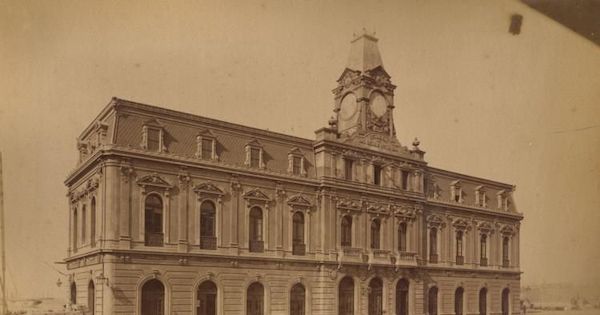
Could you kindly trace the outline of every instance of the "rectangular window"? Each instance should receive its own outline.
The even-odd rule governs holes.
[[[206,160],[212,159],[213,155],[213,140],[211,139],[202,139],[202,159],[208,159]]]
[[[374,165],[373,168],[373,176],[374,184],[376,185],[380,185],[382,184],[381,179],[382,167],[379,165]]]
[[[147,149],[151,151],[159,151],[160,147],[160,131],[161,130],[148,128],[147,133]]]
[[[408,171],[403,171],[405,170],[401,171],[401,188],[404,190],[408,190],[408,181],[409,175]]]
[[[260,167],[260,149],[258,148],[251,148],[250,151],[250,166],[252,167],[256,167],[256,168]]]
[[[345,167],[345,179],[348,180],[352,180],[353,178],[353,161],[349,159],[344,159]]]
[[[294,175],[299,175],[301,174],[301,170],[302,158],[300,157],[293,157],[292,162],[292,170]]]

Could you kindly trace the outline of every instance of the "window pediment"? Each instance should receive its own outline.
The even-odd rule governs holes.
[[[458,218],[453,221],[453,226],[458,230],[468,230],[470,229],[470,225],[469,224],[466,220],[461,218]]]
[[[491,223],[487,222],[482,222],[478,224],[478,228],[482,233],[487,234],[491,233],[493,231],[493,227]]]
[[[301,195],[296,195],[288,199],[287,203],[290,207],[295,208],[310,208],[312,207],[312,203],[305,197]]]
[[[443,220],[439,215],[434,214],[427,216],[427,221],[428,227],[434,227],[438,228],[446,226]]]
[[[342,199],[337,202],[337,208],[342,210],[351,211],[358,211],[358,212],[362,211],[362,201],[355,200],[349,199]]]
[[[505,225],[501,228],[500,233],[504,235],[509,236],[515,235],[516,231],[515,227],[514,227],[511,225]]]
[[[250,200],[266,202],[269,202],[271,199],[264,193],[259,189],[252,189],[245,193],[243,196],[245,199]]]
[[[172,188],[173,187],[169,182],[162,178],[156,173],[155,173],[148,175],[144,176],[137,181],[137,184],[143,187],[149,186],[154,187],[162,188],[167,190]]]
[[[225,194],[222,190],[212,183],[208,182],[207,182],[195,186],[193,190],[198,196],[205,195],[222,196]]]

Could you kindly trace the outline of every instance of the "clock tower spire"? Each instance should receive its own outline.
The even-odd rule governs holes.
[[[385,71],[377,43],[378,39],[372,34],[363,29],[363,34],[354,37],[351,43],[351,47],[347,66],[337,81],[338,85],[333,91],[335,102],[335,115],[331,123],[336,129],[340,139],[351,141],[360,138],[368,138],[386,142],[399,144],[395,136],[395,131],[393,119],[394,99],[394,90],[396,86],[391,83],[389,74]]]

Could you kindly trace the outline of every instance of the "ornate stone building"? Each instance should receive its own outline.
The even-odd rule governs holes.
[[[315,139],[305,139],[114,98],[78,138],[79,164],[66,180],[70,200],[68,264],[71,301],[94,314],[311,314],[315,315],[382,314],[412,315],[431,314],[515,314],[519,312],[519,225],[522,218],[512,199],[514,186],[428,166],[416,139],[410,148],[402,145],[396,139],[393,118],[395,88],[382,64],[376,38],[365,33],[352,41],[349,62],[333,91],[335,103],[334,116],[327,127],[317,130]]]

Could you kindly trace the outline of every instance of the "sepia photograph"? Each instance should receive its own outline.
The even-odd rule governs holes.
[[[380,0],[376,1],[250,0],[149,1],[0,0],[0,315],[600,315],[600,0]]]

